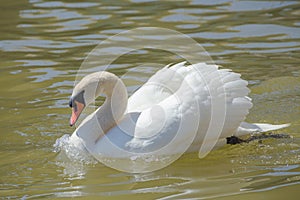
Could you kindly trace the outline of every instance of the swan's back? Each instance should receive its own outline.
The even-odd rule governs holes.
[[[141,112],[152,107],[160,104],[175,95],[180,96],[182,100],[183,104],[180,109],[189,109],[189,102],[197,101],[199,110],[196,111],[200,118],[199,123],[198,134],[189,150],[194,151],[202,144],[205,138],[205,143],[210,145],[209,142],[214,142],[218,139],[227,137],[234,134],[240,124],[245,118],[249,110],[252,106],[251,99],[247,96],[250,90],[247,87],[247,81],[241,79],[239,74],[233,72],[227,69],[219,69],[220,66],[201,63],[185,66],[184,62],[171,66],[167,66],[160,70],[150,78],[146,84],[144,85],[129,98],[128,107],[128,112]],[[218,120],[221,115],[224,115],[224,120]],[[172,100],[164,105],[172,104]],[[193,92],[189,93],[192,88]]]
[[[180,73],[180,70],[187,68],[184,66],[185,62],[181,62],[172,66],[168,65],[158,71],[140,88],[128,99],[128,108],[127,108],[129,112],[133,112],[137,111],[138,112],[142,111],[159,103],[168,97],[176,92],[179,88],[185,76],[185,74]]]

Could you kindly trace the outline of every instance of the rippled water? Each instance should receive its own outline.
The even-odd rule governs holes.
[[[23,0],[13,1],[3,0],[1,5],[0,20],[0,109],[1,115],[0,128],[1,132],[0,197],[10,199],[79,197],[101,199],[119,199],[123,198],[138,199],[174,199],[207,198],[230,199],[296,199],[299,194],[300,172],[300,118],[300,58],[300,4],[296,1],[178,1],[174,2],[140,1],[95,1],[81,2],[69,1]],[[86,56],[98,43],[122,31],[144,26],[161,27],[179,31],[191,37],[204,46],[215,62],[242,74],[243,78],[249,81],[254,105],[247,119],[250,122],[292,123],[292,126],[279,132],[289,134],[294,137],[290,139],[270,139],[242,145],[227,146],[211,153],[200,161],[195,154],[186,155],[167,168],[147,174],[131,174],[119,172],[94,162],[65,162],[59,159],[53,146],[57,138],[74,131],[68,125],[69,114],[68,101],[78,69]],[[146,80],[159,66],[182,60],[168,52],[145,49],[120,57],[108,70],[121,76],[128,71],[132,72],[128,79],[130,93]],[[134,68],[142,63],[146,63],[143,68]],[[111,53],[119,49],[113,49]]]

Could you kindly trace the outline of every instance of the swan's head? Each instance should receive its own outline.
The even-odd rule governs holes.
[[[113,87],[118,79],[115,75],[108,72],[102,71],[90,74],[86,76],[76,85],[74,89],[70,100],[69,105],[72,109],[72,113],[70,121],[70,125],[72,126],[75,124],[79,117],[81,113],[87,105],[91,104],[95,99],[98,96],[103,93],[104,94],[108,95],[108,93],[113,89],[110,87]]]

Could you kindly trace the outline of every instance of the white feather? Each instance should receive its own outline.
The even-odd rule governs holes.
[[[110,127],[106,124],[109,119],[104,120],[102,116],[107,116],[111,108],[104,105],[84,121],[74,133],[72,136],[73,140],[79,140],[84,143],[85,147],[97,158],[104,157],[131,157],[133,152],[141,153],[154,152],[158,154],[173,154],[182,152],[186,150],[191,151],[198,151],[200,158],[204,156],[220,141],[231,135],[242,135],[254,132],[261,132],[279,129],[289,126],[287,124],[281,125],[259,124],[250,124],[243,122],[250,109],[252,106],[251,99],[247,96],[250,91],[247,87],[247,81],[241,79],[239,74],[233,72],[227,69],[221,69],[216,65],[210,65],[201,63],[185,66],[185,62],[173,65],[169,65],[158,71],[138,90],[128,99],[127,110],[123,117],[116,120],[117,124],[106,132],[100,131],[102,127]],[[123,95],[116,101],[120,104],[114,104],[116,111],[120,105],[127,102],[127,95]],[[85,78],[83,83],[81,83],[81,88],[88,84],[88,78]],[[95,121],[100,118],[101,115],[103,124],[98,125]],[[123,92],[116,91],[117,95]]]

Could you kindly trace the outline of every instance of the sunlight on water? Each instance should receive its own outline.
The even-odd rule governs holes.
[[[53,151],[57,153],[56,162],[57,166],[62,167],[64,168],[63,173],[64,171],[64,175],[78,179],[82,179],[84,178],[87,171],[86,167],[90,165],[94,165],[98,163],[93,156],[90,155],[83,145],[84,144],[73,143],[70,138],[70,135],[66,134],[61,137],[62,138],[57,139],[54,145],[53,144],[54,149]]]
[[[300,175],[300,86],[299,52],[300,48],[300,5],[298,1],[241,1],[233,0],[203,1],[143,1],[137,0],[125,2],[119,1],[102,1],[72,2],[65,0],[52,1],[44,0],[22,0],[14,1],[2,0],[0,16],[0,93],[1,131],[0,196],[5,199],[28,199],[77,197],[83,199],[241,199],[295,199],[299,193]],[[204,47],[216,63],[241,74],[243,79],[248,80],[254,105],[247,118],[247,122],[275,123],[291,123],[290,127],[274,133],[287,134],[292,138],[267,139],[257,140],[248,143],[224,147],[212,152],[202,160],[195,154],[186,154],[174,163],[158,171],[140,174],[120,172],[103,165],[91,156],[82,145],[70,143],[70,136],[74,129],[69,127],[70,110],[68,104],[78,69],[85,58],[98,43],[117,33],[139,27],[162,27],[181,32],[194,39]],[[182,61],[182,58],[169,52],[150,49],[140,49],[120,57],[107,69],[123,78],[130,95],[163,65]],[[110,54],[115,54],[123,49],[116,47],[104,49]],[[116,43],[133,40],[126,37],[115,37]],[[166,35],[156,35],[151,37],[161,42],[166,39]],[[96,103],[96,107],[103,103],[104,98],[100,98]],[[189,46],[182,45],[180,50],[190,50]]]
[[[60,154],[58,159],[60,160],[67,159],[70,161],[73,161],[85,164],[95,164],[96,162],[94,158],[89,154],[83,145],[84,144],[73,144],[75,143],[71,141],[70,136],[71,135],[66,134],[61,137],[62,138],[57,139],[54,145],[54,152],[59,152]]]

